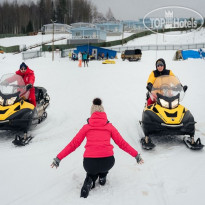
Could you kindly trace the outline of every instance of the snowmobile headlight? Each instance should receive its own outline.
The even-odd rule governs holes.
[[[0,95],[0,105],[2,105],[3,107],[4,100]]]
[[[10,106],[9,105],[15,104],[14,103],[17,97],[13,97],[9,99],[7,99],[6,104],[6,105]]]
[[[165,101],[164,99],[160,99],[160,104],[161,102],[162,107],[169,108],[169,102]]]
[[[179,100],[177,99],[175,99],[171,104],[172,109],[173,108],[176,108],[179,104]]]

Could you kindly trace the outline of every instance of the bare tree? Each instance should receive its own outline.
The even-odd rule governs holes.
[[[106,17],[108,21],[116,21],[116,19],[115,19],[113,14],[111,10],[111,8],[109,8],[107,14],[106,12]]]
[[[68,24],[76,22],[92,22],[94,16],[97,15],[97,8],[91,4],[90,0],[40,0],[36,3],[32,2],[31,3],[27,3],[18,4],[16,0],[14,0],[11,4],[6,1],[0,5],[0,33],[4,34],[9,33],[15,34],[26,33],[26,31],[37,31],[45,24],[50,23],[50,19],[57,19],[59,23],[64,23]]]

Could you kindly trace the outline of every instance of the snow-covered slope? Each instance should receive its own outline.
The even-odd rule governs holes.
[[[202,27],[199,31],[195,31],[187,33],[186,31],[180,32],[170,32],[163,34],[152,34],[148,36],[143,37],[134,39],[135,40],[130,41],[126,44],[124,44],[124,46],[129,45],[129,46],[142,45],[153,45],[160,44],[158,45],[175,44],[187,44],[204,43],[205,41],[205,29],[203,28]]]
[[[37,44],[45,43],[51,41],[52,41],[52,34],[48,34],[44,35],[38,34],[39,35],[29,36],[12,37],[6,38],[0,38],[0,46],[4,46],[7,47],[17,45],[21,45],[19,46],[26,45],[28,47]],[[71,37],[71,34],[55,34],[54,37],[55,41],[56,40],[63,38],[68,38],[63,40],[62,40],[54,42],[56,44],[66,44],[68,39]]]
[[[78,68],[77,62],[73,62],[66,58],[61,59],[56,54],[54,63],[51,59],[51,54],[47,53],[42,58],[27,60],[26,62],[31,69],[35,71],[36,79],[35,85],[46,87],[51,99],[47,120],[34,129],[32,133],[35,137],[30,145],[23,147],[16,147],[11,143],[13,135],[0,131],[0,159],[1,163],[0,182],[0,199],[2,205],[20,205],[24,204],[35,205],[54,205],[58,204],[63,205],[69,204],[76,205],[98,204],[139,205],[151,204],[156,205],[191,205],[195,204],[200,205],[204,203],[205,155],[204,151],[195,152],[187,149],[180,140],[173,140],[168,144],[164,142],[158,142],[156,149],[149,152],[142,150],[139,141],[141,133],[137,125],[140,120],[145,101],[146,81],[155,64],[156,58],[162,57],[166,60],[167,68],[172,70],[179,78],[183,85],[188,85],[187,93],[182,103],[191,111],[197,122],[196,127],[196,134],[205,144],[205,128],[204,93],[205,83],[204,79],[205,73],[205,60],[172,61],[175,51],[162,51],[158,52],[148,51],[143,53],[142,60],[138,62],[129,62],[118,59],[115,64],[105,65],[100,61],[90,61],[88,68]],[[82,162],[85,142],[74,152],[62,161],[58,170],[49,168],[52,160],[67,144],[75,135],[90,116],[90,108],[94,97],[101,97],[109,119],[116,127],[125,139],[142,154],[145,164],[140,166],[132,157],[118,148],[113,142],[116,161],[108,176],[107,184],[102,188],[98,183],[95,189],[91,191],[87,199],[80,198],[80,190],[85,177],[85,173]],[[18,69],[21,62],[21,55],[5,54],[0,57],[1,68],[0,76],[6,73],[13,73]]]
[[[201,30],[193,32],[188,33],[184,32],[170,32],[164,35],[160,34],[152,34],[148,36],[143,37],[134,39],[126,44],[124,44],[124,46],[128,45],[130,46],[154,44],[187,44],[204,43],[205,41],[205,30],[203,27]],[[32,46],[38,44],[45,43],[52,40],[52,34],[43,35],[39,34],[38,35],[32,36],[17,37],[7,38],[1,38],[0,41],[0,46],[4,46],[6,47],[15,45],[19,45],[21,46],[26,45],[27,47]],[[55,34],[54,37],[57,40],[61,38],[66,38],[66,39],[54,42],[54,44],[60,45],[61,44],[67,44],[67,39],[71,39],[71,34]],[[122,35],[118,36],[107,36],[106,41],[122,40]],[[133,33],[126,33],[126,31],[123,35],[123,38],[129,37]]]

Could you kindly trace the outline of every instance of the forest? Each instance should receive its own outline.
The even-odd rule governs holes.
[[[27,34],[33,32],[38,32],[43,25],[51,23],[51,20],[55,20],[58,23],[62,23],[69,24],[77,22],[92,22],[94,18],[98,15],[97,8],[90,1],[86,0],[40,0],[34,4],[34,2],[28,3],[29,2],[18,4],[17,0],[9,4],[6,0],[0,4],[0,34]]]

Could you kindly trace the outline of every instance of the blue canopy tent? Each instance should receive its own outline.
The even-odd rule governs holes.
[[[112,50],[99,47],[95,46],[88,45],[84,45],[82,46],[77,46],[77,48],[78,49],[74,50],[74,53],[78,54],[80,51],[81,53],[85,52],[89,53],[89,55],[94,57],[95,59],[99,59],[99,57],[102,58],[102,57],[107,58],[114,59],[116,57],[117,53],[117,51]]]
[[[190,50],[183,50],[181,51],[183,59],[185,60],[189,58],[195,58],[196,59],[201,58],[201,56],[199,52],[198,51]]]

